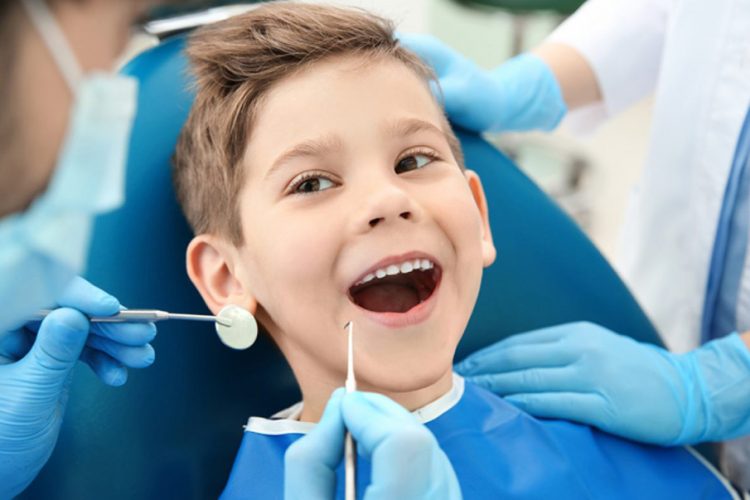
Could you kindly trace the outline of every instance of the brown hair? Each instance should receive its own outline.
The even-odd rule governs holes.
[[[426,82],[435,79],[432,71],[416,55],[400,46],[394,36],[394,27],[390,21],[358,9],[282,2],[263,5],[244,14],[198,30],[190,38],[187,50],[195,80],[196,98],[187,121],[181,133],[174,157],[173,179],[178,198],[189,223],[197,234],[211,232],[227,238],[237,246],[243,242],[237,199],[245,178],[242,160],[255,116],[262,98],[274,84],[286,77],[330,56],[349,54],[368,56],[364,61],[380,57],[390,57],[402,62]],[[451,146],[458,162],[462,166],[460,147],[456,139]],[[445,127],[450,138],[455,139],[446,120]]]

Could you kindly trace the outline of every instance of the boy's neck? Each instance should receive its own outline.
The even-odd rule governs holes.
[[[409,411],[413,411],[425,406],[446,394],[452,389],[453,379],[452,366],[433,383],[416,389],[403,392],[389,392],[376,388],[359,386],[357,390],[368,392],[375,392],[385,395],[401,405]],[[331,394],[339,385],[317,385],[313,386],[302,384],[303,408],[298,420],[305,422],[318,422]]]

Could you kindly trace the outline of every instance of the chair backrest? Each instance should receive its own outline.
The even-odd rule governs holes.
[[[512,14],[527,14],[541,11],[546,12],[554,12],[563,15],[569,15],[576,11],[584,2],[584,0],[455,0],[459,3],[478,8],[483,8],[489,11],[500,10],[508,12]]]
[[[217,339],[210,325],[173,322],[161,325],[155,343],[157,358],[153,368],[131,372],[129,383],[120,388],[103,387],[83,365],[77,370],[61,436],[52,458],[35,483],[24,493],[25,498],[118,499],[145,498],[214,498],[222,489],[242,435],[242,426],[249,414],[267,415],[293,402],[299,395],[289,367],[269,341],[262,339],[247,352],[227,350]],[[489,200],[493,233],[499,252],[498,260],[485,274],[477,306],[459,350],[459,357],[513,333],[573,320],[591,320],[638,339],[658,343],[658,335],[619,278],[577,226],[502,154],[475,134],[459,132],[467,163],[482,176]],[[140,79],[139,110],[132,137],[127,179],[127,201],[125,207],[97,221],[87,278],[118,296],[126,306],[200,313],[206,308],[185,274],[184,253],[191,234],[176,203],[171,184],[170,159],[179,131],[189,111],[192,98],[183,53],[184,37],[169,40],[135,58],[123,71]]]

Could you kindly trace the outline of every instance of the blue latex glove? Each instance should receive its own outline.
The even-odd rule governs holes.
[[[372,464],[372,479],[364,494],[365,500],[387,500],[399,498],[415,500],[462,499],[459,486],[452,466],[433,435],[410,413],[387,397],[378,394],[357,392],[347,394],[340,388],[331,397],[320,421],[311,432],[291,445],[285,454],[285,499],[290,500],[306,499],[325,500],[334,498],[336,489],[336,470],[343,458],[345,428],[349,429],[357,443],[358,453],[369,458]]]
[[[18,494],[28,486],[48,459],[56,442],[65,408],[73,369],[78,359],[84,360],[105,384],[120,385],[127,381],[127,367],[140,368],[150,365],[154,360],[154,350],[148,343],[155,337],[156,329],[153,324],[90,324],[85,315],[113,315],[121,309],[118,300],[80,278],[76,278],[57,302],[60,307],[47,316],[44,321],[31,323],[15,331],[0,333],[0,498],[9,498]]]
[[[537,55],[523,54],[513,58],[491,71],[485,70],[441,42],[433,36],[399,33],[398,37],[404,46],[417,54],[433,68],[438,78],[446,112],[453,122],[467,129],[479,132],[492,131],[523,131],[536,129],[553,130],[568,112],[558,83],[549,67]]]
[[[572,420],[595,426],[607,432],[635,440],[664,445],[688,444],[729,439],[750,433],[750,351],[736,334],[709,343],[687,354],[676,355],[658,347],[638,342],[591,323],[573,323],[513,336],[471,355],[455,368],[468,379],[501,395],[507,395],[506,400],[537,416]]]

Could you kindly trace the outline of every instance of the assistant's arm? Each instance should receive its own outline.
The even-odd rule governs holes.
[[[582,107],[598,103],[602,100],[602,92],[593,68],[589,62],[580,51],[564,43],[546,42],[531,52],[543,61],[550,69],[555,78],[556,82],[560,86],[561,95],[569,111],[573,111]]]
[[[671,0],[589,0],[533,51],[513,58],[493,70],[485,70],[433,37],[421,35],[401,34],[398,39],[433,66],[439,80],[446,110],[452,121],[466,128],[477,131],[529,130],[533,129],[552,130],[569,111],[581,110],[570,114],[574,125],[587,128],[624,109],[654,90],[660,66]]]
[[[568,121],[574,128],[587,129],[620,112],[654,91],[661,67],[667,31],[674,0],[589,0],[549,36],[541,46],[535,50],[551,68],[573,113],[569,114]]]

